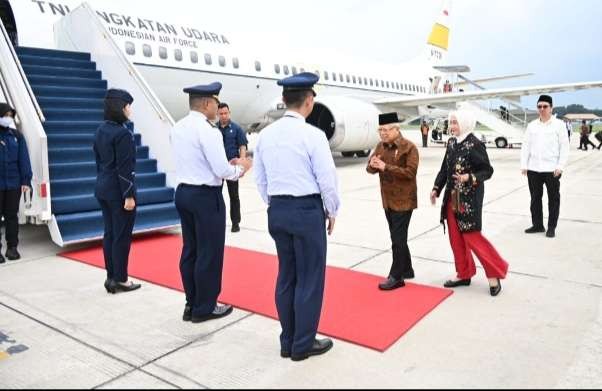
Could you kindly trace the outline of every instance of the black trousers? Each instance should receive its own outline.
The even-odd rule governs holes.
[[[18,214],[21,196],[21,192],[20,188],[15,190],[0,190],[0,215],[3,217],[6,230],[6,240],[8,248],[18,247],[18,235],[19,231]],[[1,246],[1,232],[0,234],[0,248]]]
[[[593,142],[592,143],[588,136],[581,136],[579,149],[583,149],[587,150],[589,145],[591,145],[593,149],[597,148]]]
[[[239,181],[226,181],[230,200],[230,215],[231,221],[233,225],[240,224],[241,220],[241,216],[239,190]]]
[[[393,256],[393,262],[389,276],[398,280],[402,279],[404,275],[413,274],[413,270],[410,251],[407,243],[408,237],[408,230],[413,211],[403,212],[398,212],[390,210],[385,210],[386,217],[388,222],[391,236]]]
[[[548,220],[548,229],[556,229],[558,223],[560,206],[560,177],[554,177],[554,173],[540,173],[532,171],[528,171],[528,179],[531,196],[531,207],[532,223],[534,227],[545,228],[543,221],[543,211],[542,202],[544,185],[546,186],[548,198],[549,215]]]
[[[423,147],[426,148],[428,147],[428,134],[422,134],[422,139]]]
[[[97,199],[102,210],[105,229],[104,229],[103,248],[107,278],[117,282],[124,283],[128,281],[128,265],[133,231],[136,215],[136,211],[126,211],[124,208],[124,201],[118,200],[110,201]]]
[[[192,186],[180,185],[176,192],[176,207],[180,216],[183,239],[183,247],[180,262],[180,269],[182,280],[186,295],[187,304],[191,306],[193,315],[199,317],[211,314],[215,309],[218,297],[221,292],[222,277],[225,242],[225,232],[226,224],[225,205],[222,193],[222,187]]]

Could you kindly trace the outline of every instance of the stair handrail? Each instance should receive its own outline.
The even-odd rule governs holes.
[[[140,73],[128,59],[112,38],[110,33],[105,26],[101,23],[91,5],[84,1],[80,6],[75,9],[69,14],[59,20],[54,26],[55,38],[59,40],[67,37],[58,37],[57,30],[60,29],[60,26],[68,21],[70,17],[78,12],[84,12],[88,14],[90,20],[99,31],[101,31],[103,36],[112,47],[118,59],[136,81],[152,105],[156,112],[160,115],[161,119],[170,122],[172,126],[176,123],[167,110],[158,98]],[[71,40],[72,45],[76,50],[79,46]],[[58,46],[64,45],[64,42],[57,42]]]
[[[44,224],[52,219],[50,188],[50,180],[47,137],[42,124],[45,120],[44,116],[21,65],[20,61],[14,49],[13,45],[2,21],[0,19],[0,76],[3,94],[9,104],[17,110],[16,122],[27,143],[33,176],[32,181],[33,191],[30,203],[24,204],[25,208],[21,208],[20,222],[24,222],[26,217],[32,218],[34,224]]]
[[[175,123],[170,114],[155,94],[139,71],[125,54],[105,26],[101,22],[97,14],[88,3],[84,3],[57,21],[54,26],[55,43],[58,49],[90,53],[93,60],[111,87],[124,88],[131,93],[135,100],[132,120],[135,124],[136,131],[140,133],[144,139],[144,144],[150,147],[152,158],[157,160],[158,169],[166,174],[168,186],[173,187],[177,186],[177,179],[175,173],[175,166],[170,148],[165,148],[170,145],[169,134]]]

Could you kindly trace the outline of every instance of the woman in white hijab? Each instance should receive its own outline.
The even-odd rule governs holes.
[[[476,267],[472,253],[478,257],[484,268],[489,282],[491,296],[497,296],[501,291],[501,280],[506,278],[509,264],[502,258],[494,247],[481,233],[484,192],[484,182],[491,178],[494,171],[490,164],[485,145],[472,133],[476,124],[475,116],[471,111],[459,110],[449,114],[449,124],[452,137],[448,142],[446,154],[431,194],[431,201],[434,205],[445,188],[441,216],[442,225],[447,220],[450,241],[455,260],[457,279],[447,281],[443,286],[450,288],[470,285],[472,277],[476,276]]]

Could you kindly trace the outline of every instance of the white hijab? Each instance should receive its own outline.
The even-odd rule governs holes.
[[[473,112],[465,109],[461,109],[459,110],[450,112],[449,116],[449,120],[451,123],[451,118],[454,117],[457,119],[459,126],[460,130],[460,134],[456,138],[458,143],[462,143],[474,130],[476,126],[476,120],[475,116]]]

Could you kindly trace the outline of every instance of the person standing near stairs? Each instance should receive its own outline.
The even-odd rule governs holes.
[[[20,255],[17,250],[19,225],[18,220],[18,213],[21,195],[31,188],[32,170],[26,142],[24,137],[18,131],[14,119],[16,112],[11,106],[5,103],[0,103],[0,214],[4,219],[7,247],[6,258],[11,261],[20,259]],[[0,264],[6,261],[0,252]]]
[[[183,241],[183,247],[180,260],[180,270],[186,297],[186,303],[182,319],[186,322],[199,323],[228,316],[233,312],[232,306],[216,304],[221,290],[225,242],[226,220],[225,205],[222,192],[223,180],[237,180],[251,169],[252,163],[250,159],[241,159],[227,160],[222,135],[214,123],[217,119],[219,100],[218,96],[223,85],[217,82],[206,86],[197,86],[183,89],[189,96],[190,113],[174,125],[170,136],[178,185],[175,198],[176,207],[180,216]]]
[[[105,121],[96,132],[93,150],[94,149],[97,171],[97,180],[95,190],[95,195],[101,207],[105,228],[104,232],[103,247],[107,277],[104,286],[108,293],[129,292],[139,289],[141,286],[128,280],[128,261],[132,238],[132,234],[136,215],[136,187],[135,180],[136,158],[136,146],[133,133],[125,125],[131,115],[131,106],[134,100],[132,96],[125,90],[111,89],[106,92],[104,103],[104,117]]]

